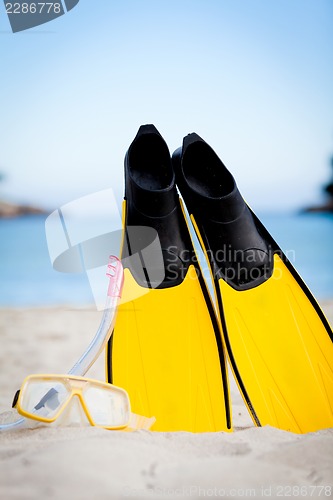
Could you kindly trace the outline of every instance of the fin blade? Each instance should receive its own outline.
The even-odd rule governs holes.
[[[332,413],[327,402],[327,394],[330,390],[331,382],[328,374],[332,373],[333,346],[325,328],[312,305],[297,282],[279,257],[275,255],[274,271],[271,278],[259,286],[250,290],[238,292],[223,281],[219,282],[229,340],[233,357],[236,361],[239,374],[249,395],[251,402],[262,425],[268,424],[296,432],[309,432],[323,428],[331,427],[333,423]]]
[[[182,284],[175,287],[164,289],[153,289],[129,304],[126,300],[127,289],[131,289],[139,286],[135,281],[129,270],[125,268],[125,277],[123,293],[123,302],[119,309],[115,330],[113,335],[112,358],[113,383],[126,389],[130,396],[133,412],[157,417],[154,429],[162,431],[184,430],[195,432],[227,430],[224,396],[220,364],[215,335],[194,267],[191,265]],[[129,290],[131,296],[134,290]]]

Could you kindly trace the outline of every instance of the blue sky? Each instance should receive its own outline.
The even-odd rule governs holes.
[[[255,210],[276,210],[295,209],[321,200],[320,188],[330,177],[329,159],[333,153],[333,29],[333,2],[329,0],[82,0],[69,14],[29,31],[12,34],[3,3],[0,3],[0,170],[7,175],[1,186],[0,194],[13,200],[37,203],[52,209],[77,198],[105,188],[113,188],[120,202],[123,188],[123,157],[140,124],[154,123],[167,141],[171,152],[180,145],[183,136],[194,130],[209,142],[235,176],[246,199]]]

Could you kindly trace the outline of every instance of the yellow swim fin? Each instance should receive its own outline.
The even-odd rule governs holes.
[[[123,388],[129,393],[133,412],[157,417],[152,430],[165,431],[190,431],[195,432],[226,431],[231,429],[231,420],[226,366],[219,325],[198,263],[175,184],[175,179],[169,151],[165,142],[154,126],[147,125],[140,128],[125,157],[125,201],[123,207],[123,228],[122,260],[124,268],[124,285],[115,328],[107,349],[107,380]]]
[[[302,433],[333,427],[333,354],[332,331],[319,306],[302,280],[275,241],[244,201],[231,174],[208,144],[196,134],[191,134],[184,138],[183,146],[174,153],[173,160],[178,186],[185,202],[210,267],[215,289],[221,323],[230,362],[241,392],[255,423],[259,425],[271,425],[285,430]]]

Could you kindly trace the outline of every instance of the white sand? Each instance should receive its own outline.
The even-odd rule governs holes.
[[[114,432],[94,428],[44,427],[0,433],[0,499],[107,499],[133,497],[148,498],[210,498],[279,497],[288,496],[304,498],[327,498],[333,491],[333,428],[306,435],[297,435],[268,427],[254,428],[234,383],[231,387],[235,433],[192,434],[188,433],[154,433],[142,431],[132,433]],[[25,376],[32,373],[59,373],[68,371],[88,344],[99,324],[100,314],[92,310],[56,308],[50,309],[13,310],[7,309],[0,310],[0,333],[1,339],[0,366],[0,413],[8,411],[14,394]],[[104,360],[101,356],[88,375],[104,380]],[[333,301],[322,304],[329,320],[333,322]]]

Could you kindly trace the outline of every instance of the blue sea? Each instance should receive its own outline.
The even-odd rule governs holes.
[[[49,256],[45,233],[45,216],[28,216],[12,219],[0,219],[0,306],[36,306],[66,304],[71,305],[93,304],[94,300],[87,277],[84,273],[71,274],[59,272],[53,269]],[[314,294],[318,299],[333,298],[333,216],[322,214],[259,214],[261,220],[285,252]]]

